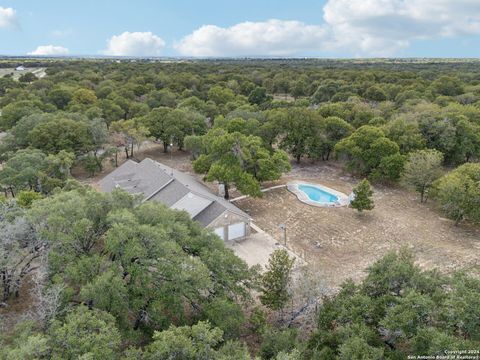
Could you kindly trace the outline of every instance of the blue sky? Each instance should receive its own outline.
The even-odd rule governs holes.
[[[61,55],[190,56],[288,56],[351,57],[395,56],[404,57],[480,57],[480,0],[470,0],[255,0],[230,1],[208,0],[204,1],[182,0],[171,1],[123,0],[63,0],[14,0],[0,2],[0,55],[24,55],[28,54]]]

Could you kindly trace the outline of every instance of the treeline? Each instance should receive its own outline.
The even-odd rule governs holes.
[[[319,294],[314,292],[319,283],[312,274],[301,274],[297,289],[291,279],[294,261],[284,249],[273,252],[266,274],[262,275],[234,255],[213,232],[203,229],[184,212],[171,210],[158,203],[144,203],[120,190],[103,194],[70,181],[66,189],[44,199],[37,199],[25,205],[13,200],[0,204],[0,275],[1,304],[8,307],[0,309],[0,359],[167,359],[190,360],[208,359],[229,360],[253,359],[244,339],[257,339],[257,359],[293,360],[310,359],[400,359],[408,355],[442,355],[445,351],[476,349],[480,344],[479,299],[480,281],[461,273],[446,277],[434,271],[424,272],[414,264],[413,255],[405,250],[387,255],[369,268],[367,277],[360,285],[347,281],[336,296],[324,298],[316,313],[316,327],[311,335],[301,334],[297,329],[267,322],[266,309],[294,318],[301,310],[287,311],[293,293],[307,292],[306,305]],[[29,312],[7,314],[13,299],[29,302]],[[259,290],[262,306],[252,307],[252,290]]]
[[[134,157],[136,149],[147,139],[163,142],[164,151],[188,148],[193,155],[195,170],[205,174],[207,180],[223,182],[227,189],[232,185],[245,194],[258,195],[261,182],[275,179],[289,169],[284,151],[298,162],[305,159],[316,160],[342,159],[353,174],[375,181],[390,183],[402,181],[409,158],[424,150],[436,150],[442,154],[442,166],[449,168],[478,160],[480,156],[480,75],[473,62],[409,62],[284,60],[152,62],[148,61],[84,61],[71,60],[51,62],[45,78],[21,82],[5,77],[0,79],[1,109],[0,128],[7,132],[1,143],[1,157],[8,171],[0,171],[0,186],[11,195],[26,188],[48,194],[50,187],[42,185],[45,169],[26,169],[28,178],[11,170],[16,157],[37,156],[39,150],[47,156],[56,156],[63,150],[63,158],[74,159],[64,164],[63,173],[67,173],[72,164],[80,162],[91,175],[101,170],[105,161],[117,162],[120,151],[127,157]],[[432,181],[421,193],[425,196],[432,188]],[[472,212],[462,217],[477,221]]]
[[[101,170],[107,160],[117,165],[120,152],[132,158],[147,139],[162,142],[164,151],[189,149],[195,171],[205,175],[205,180],[223,183],[227,198],[232,187],[251,196],[261,195],[261,182],[276,180],[291,167],[290,160],[305,162],[340,160],[352,174],[389,185],[399,183],[418,191],[422,202],[433,196],[453,220],[480,222],[480,76],[476,63],[372,63],[301,61],[259,61],[129,62],[69,60],[51,62],[43,79],[26,76],[19,82],[7,76],[0,79],[0,129],[4,131],[0,141],[0,187],[4,194],[0,199],[0,282],[2,314],[8,314],[8,305],[33,290],[35,312],[13,329],[1,331],[0,359],[50,358],[67,359],[250,359],[250,353],[239,337],[256,336],[261,359],[398,359],[407,354],[442,353],[446,349],[478,348],[479,281],[460,274],[450,277],[418,270],[409,254],[391,254],[372,267],[366,280],[357,286],[347,282],[338,296],[326,300],[318,312],[318,329],[307,342],[294,330],[268,326],[263,307],[247,312],[252,288],[261,291],[264,305],[274,311],[283,311],[289,278],[272,264],[271,276],[262,277],[224,247],[223,242],[181,213],[171,211],[158,204],[141,204],[124,193],[102,194],[83,188],[71,179],[70,168],[81,163],[92,175]],[[286,257],[282,269],[292,267]]]

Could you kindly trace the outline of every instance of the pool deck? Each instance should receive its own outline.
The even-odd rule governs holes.
[[[299,200],[309,205],[320,207],[339,207],[348,205],[350,201],[348,196],[345,194],[320,184],[303,181],[294,180],[287,184],[287,189],[291,192],[296,195]],[[306,193],[299,189],[299,185],[307,185],[311,186],[316,187],[337,197],[338,201],[330,204],[314,201],[309,198]]]

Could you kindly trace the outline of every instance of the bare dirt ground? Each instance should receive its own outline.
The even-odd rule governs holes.
[[[150,141],[146,141],[139,149],[135,148],[133,160],[137,161],[141,161],[146,158],[150,158],[166,165],[195,177],[211,189],[213,193],[218,194],[218,183],[208,183],[203,181],[203,175],[194,172],[191,161],[190,153],[185,151],[180,151],[174,148],[173,152],[164,153],[162,144]],[[93,176],[86,172],[81,164],[77,164],[72,170],[72,174],[74,178],[83,183],[98,189],[98,182],[115,169],[113,162],[107,159],[103,163],[103,170]],[[127,160],[124,152],[122,149],[118,154],[118,166],[122,165]],[[232,198],[241,195],[236,189],[232,189],[231,194]]]
[[[364,277],[366,268],[376,260],[390,250],[406,246],[413,251],[420,266],[426,269],[438,268],[442,273],[462,269],[478,274],[480,267],[480,228],[466,225],[455,227],[451,221],[443,218],[440,212],[431,204],[419,204],[417,194],[400,189],[378,187],[374,189],[375,210],[360,215],[351,208],[324,208],[309,206],[297,200],[296,196],[284,189],[280,189],[265,193],[263,198],[259,199],[248,198],[234,203],[251,215],[257,225],[279,241],[283,241],[283,231],[279,229],[279,224],[283,223],[287,225],[288,246],[296,253],[305,258],[315,271],[325,280],[325,284],[333,290],[349,277],[358,282]],[[344,173],[340,164],[329,163],[295,165],[290,174],[281,179],[280,183],[285,183],[292,179],[316,182],[349,194],[357,181]]]
[[[134,159],[140,161],[148,157],[181,171],[193,174],[192,164],[191,166],[190,156],[188,152],[174,150],[172,153],[163,153],[163,145],[153,142],[146,142],[139,149],[135,148],[134,151]],[[108,160],[105,160],[103,164],[103,170],[100,172],[95,174],[93,177],[86,173],[81,164],[72,169],[72,175],[78,180],[84,183],[89,184],[95,187],[98,182],[109,173],[114,170],[114,164]],[[118,154],[118,167],[127,160],[124,152],[122,149]]]
[[[288,247],[312,266],[313,270],[324,278],[326,285],[333,290],[349,277],[358,282],[365,274],[365,269],[389,250],[408,247],[416,254],[418,264],[426,269],[437,268],[445,273],[461,269],[480,276],[480,228],[465,224],[455,227],[451,221],[445,218],[432,202],[420,205],[417,194],[400,188],[386,187],[374,187],[375,210],[361,214],[349,208],[322,208],[310,206],[300,202],[296,197],[285,189],[272,190],[259,199],[248,198],[234,202],[237,206],[251,215],[255,224],[272,236],[278,243],[283,243],[283,232],[278,226],[284,222],[287,226]],[[284,184],[291,180],[303,180],[320,183],[349,195],[358,180],[354,179],[343,171],[341,164],[330,162],[311,164],[306,162],[299,165],[294,165],[292,171],[277,182],[267,183],[264,187]],[[188,153],[180,151],[165,154],[161,145],[149,141],[134,153],[137,161],[149,157],[202,179],[200,175],[194,174]],[[106,160],[103,171],[91,178],[79,167],[74,169],[73,174],[76,178],[95,187],[100,179],[113,170],[113,165]],[[122,151],[119,155],[119,165],[125,161],[125,155]],[[211,183],[206,184],[216,193],[216,185]],[[241,195],[232,189],[232,198]]]
[[[11,74],[15,80],[19,80],[17,79],[22,75],[26,73],[31,72],[40,78],[44,77],[46,75],[45,70],[45,68],[25,68],[25,70],[21,71],[16,71],[15,68],[1,68],[0,71],[0,77],[2,77],[8,74]]]

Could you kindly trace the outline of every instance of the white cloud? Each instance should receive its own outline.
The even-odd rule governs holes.
[[[324,7],[324,19],[327,26],[331,29],[334,43],[337,48],[352,49],[362,54],[371,55],[391,55],[403,48],[407,48],[413,40],[450,37],[473,34],[480,34],[480,1],[475,0],[339,0],[329,0]]]
[[[326,35],[325,29],[321,26],[315,25],[308,25],[302,22],[272,19],[264,22],[243,22],[228,28],[224,28],[212,25],[204,25],[174,45],[175,49],[184,55],[193,56],[254,56],[258,55],[267,56],[287,56],[310,50],[320,50]]]
[[[33,51],[28,53],[28,55],[41,56],[50,56],[67,55],[70,51],[66,48],[61,46],[47,45],[41,45],[43,46],[39,46]]]
[[[119,56],[156,56],[160,55],[162,49],[164,48],[165,44],[164,40],[151,32],[125,32],[121,34],[113,36],[107,41],[107,49],[102,52],[106,55]]]
[[[277,56],[338,51],[363,56],[391,56],[410,46],[412,41],[480,34],[480,0],[328,0],[323,8],[323,21],[316,25],[311,25],[296,21],[270,20],[263,22],[244,22],[226,28],[213,25],[204,25],[180,40],[174,47],[181,55],[198,56],[246,56],[250,55]]]
[[[5,8],[0,6],[0,28],[13,27],[19,26],[18,25],[16,14],[16,11],[12,8]]]

